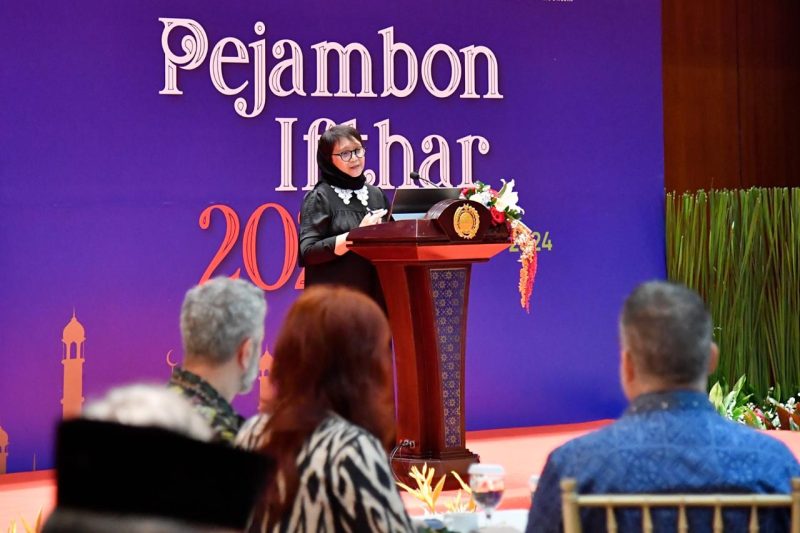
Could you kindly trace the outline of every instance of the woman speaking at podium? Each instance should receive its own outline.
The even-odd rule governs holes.
[[[364,175],[365,161],[365,149],[359,132],[353,127],[338,125],[326,131],[319,140],[317,154],[319,180],[315,188],[307,193],[303,202],[300,218],[299,246],[300,252],[299,266],[305,267],[305,287],[322,284],[344,285],[361,291],[370,296],[385,310],[385,302],[376,270],[368,260],[348,250],[347,239],[349,231],[354,228],[380,223],[387,212],[388,202],[382,190],[367,183]]]

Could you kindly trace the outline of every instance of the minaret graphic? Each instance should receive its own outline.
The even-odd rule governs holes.
[[[9,438],[7,432],[4,431],[2,427],[0,427],[0,475],[7,473],[7,463]]]
[[[275,392],[269,382],[269,378],[268,378],[273,362],[273,358],[266,348],[259,361],[259,396],[260,402],[264,402],[265,400],[272,401]]]
[[[61,401],[63,408],[63,418],[75,417],[80,414],[83,401],[82,390],[82,371],[84,360],[85,329],[77,319],[74,311],[71,319],[63,330],[62,341],[64,345],[64,351],[62,361],[64,368],[64,375],[63,396]]]

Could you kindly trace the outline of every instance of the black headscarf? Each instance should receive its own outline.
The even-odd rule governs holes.
[[[344,189],[359,190],[366,184],[366,178],[363,173],[357,177],[352,177],[335,167],[332,161],[333,155],[333,147],[339,139],[353,138],[363,145],[360,134],[354,128],[347,126],[334,126],[323,134],[319,140],[317,154],[317,162],[319,170],[319,180],[333,186]]]

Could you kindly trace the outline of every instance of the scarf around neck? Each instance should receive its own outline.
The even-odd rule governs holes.
[[[359,176],[354,178],[346,174],[334,166],[332,162],[332,154],[328,159],[322,152],[318,150],[317,155],[317,160],[319,171],[319,180],[343,189],[358,190],[365,186],[366,178],[363,173]]]

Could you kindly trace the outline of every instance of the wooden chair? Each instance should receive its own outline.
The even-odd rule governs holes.
[[[713,511],[712,531],[716,533],[723,531],[723,508],[737,508],[750,509],[749,532],[754,533],[759,532],[758,509],[765,507],[784,507],[790,509],[791,522],[790,529],[791,533],[800,533],[800,478],[791,479],[792,490],[791,494],[605,494],[583,495],[576,494],[576,479],[566,478],[561,481],[564,533],[581,533],[580,508],[605,508],[607,533],[618,533],[618,528],[614,508],[629,508],[642,509],[642,533],[653,533],[652,508],[677,508],[677,532],[682,533],[688,532],[687,508],[706,508]]]

